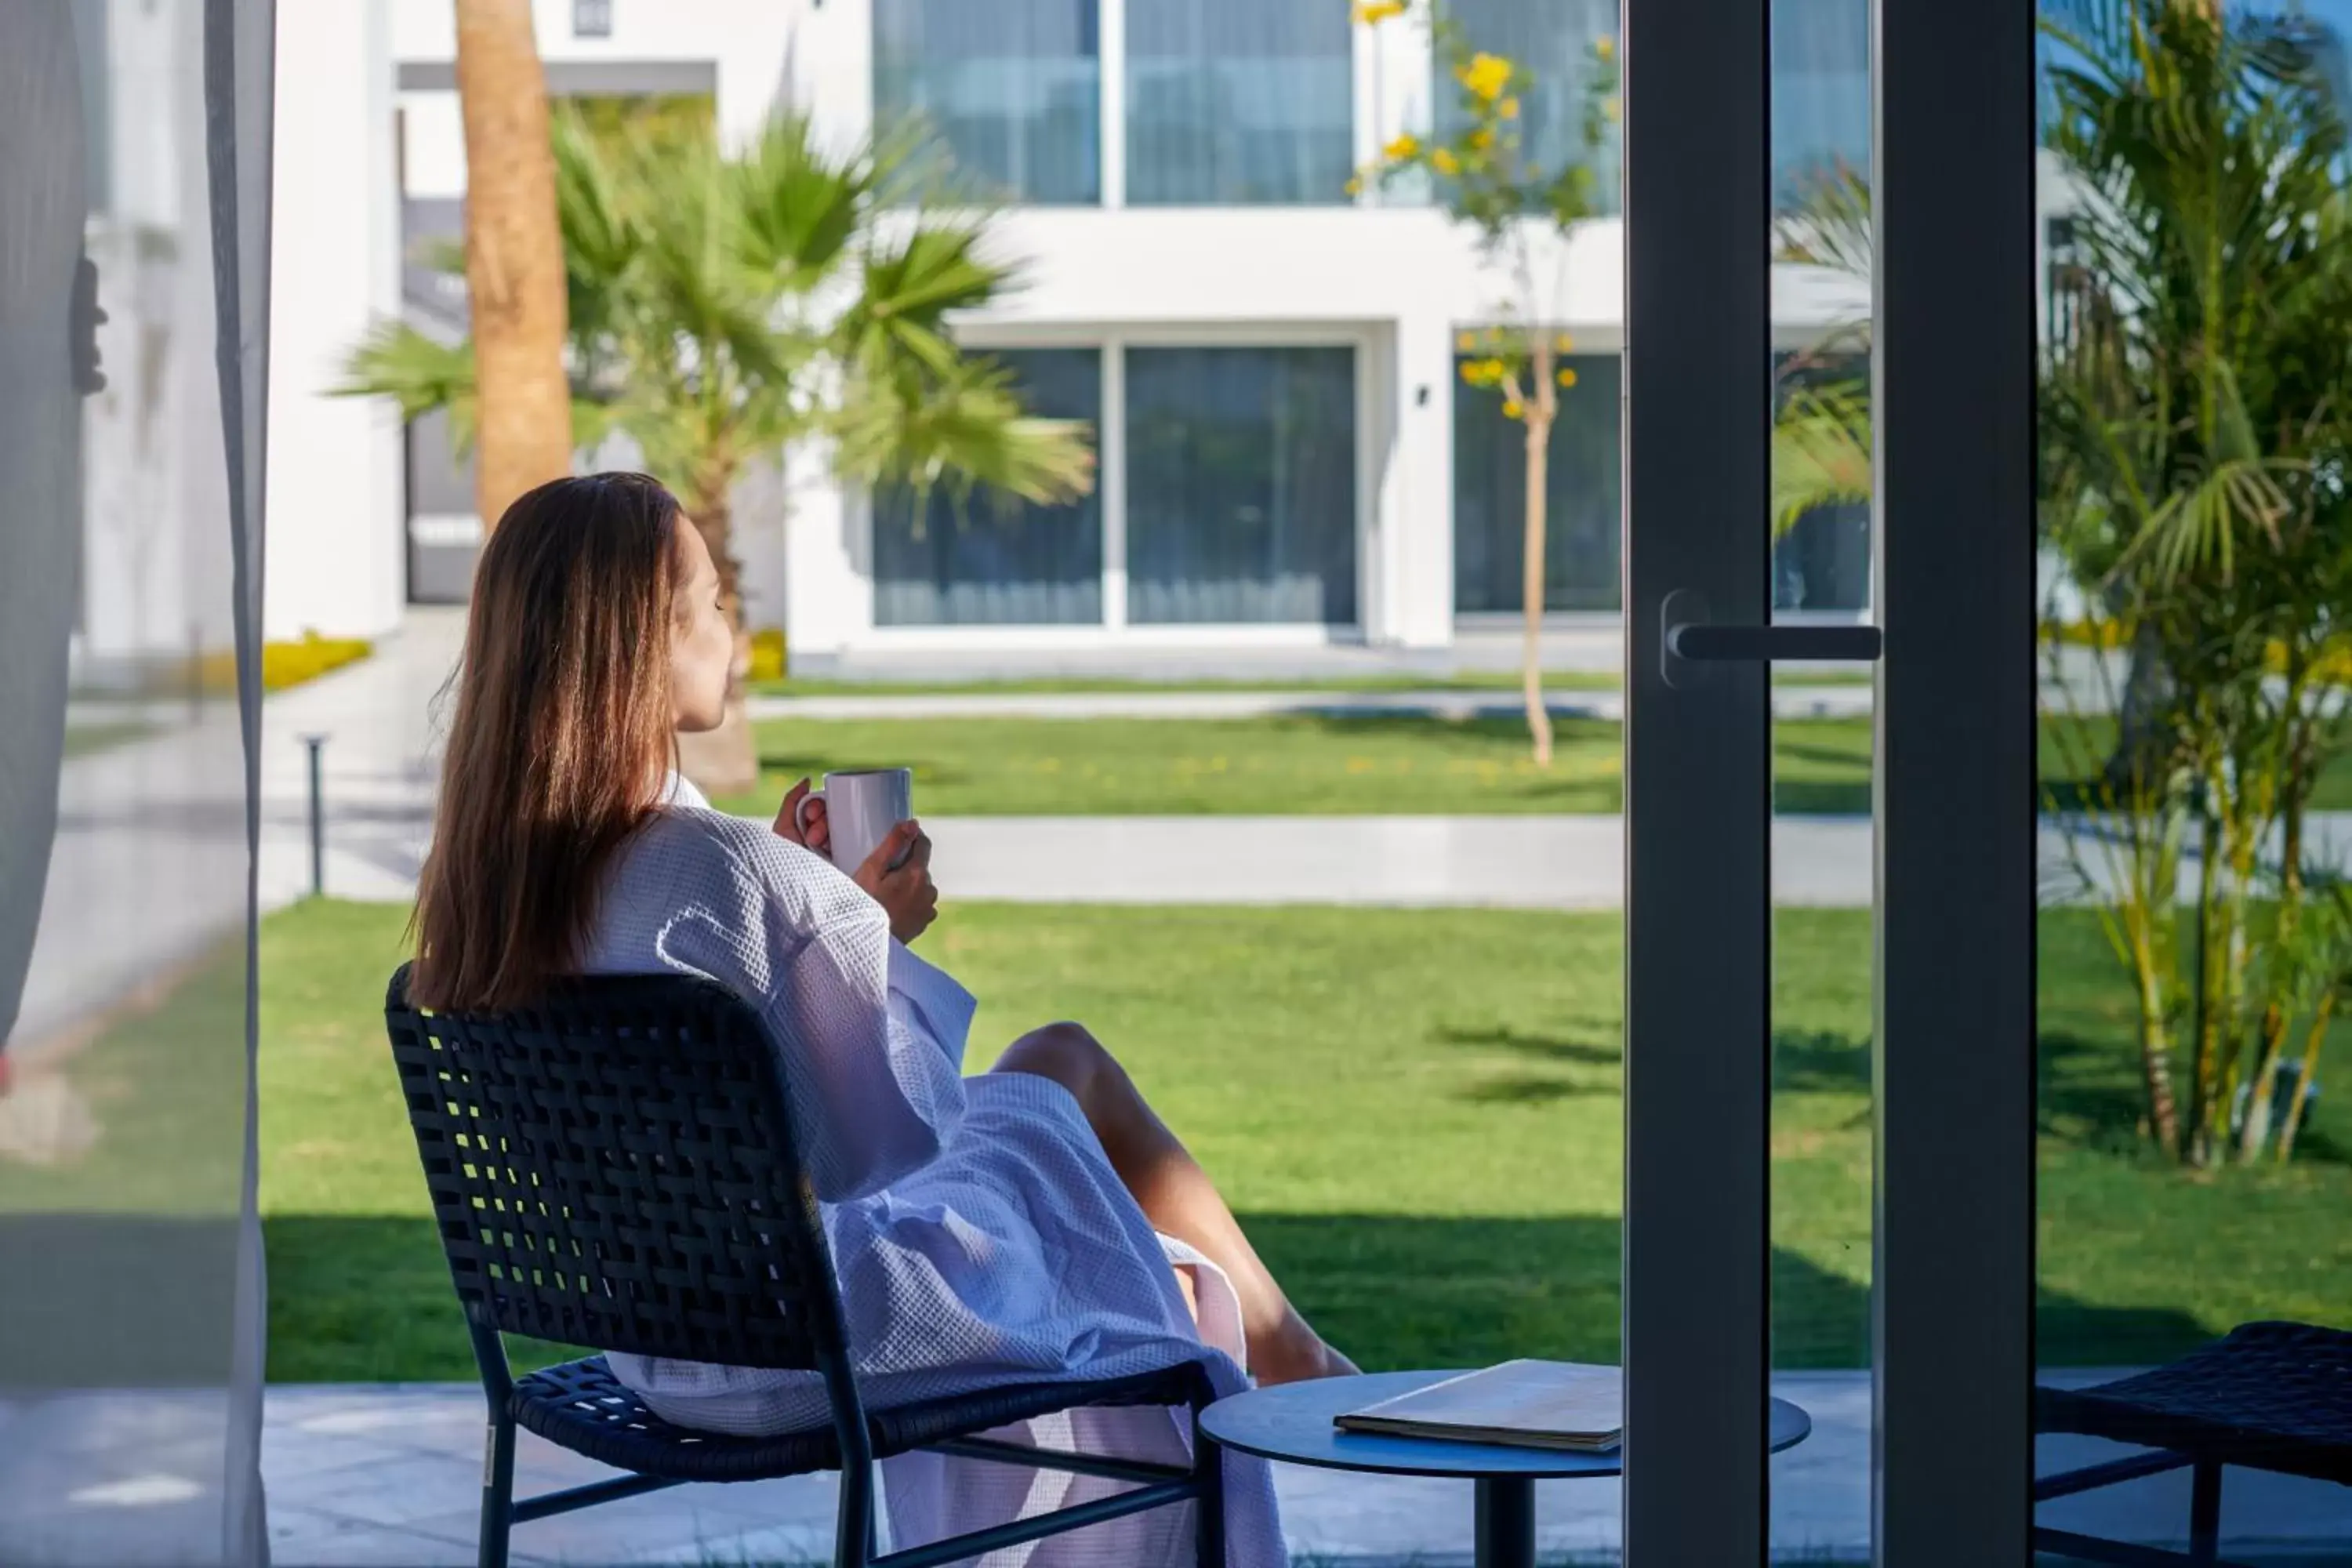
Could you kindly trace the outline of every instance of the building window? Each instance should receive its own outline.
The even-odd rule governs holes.
[[[1066,505],[1038,507],[983,489],[963,498],[935,490],[919,513],[914,494],[900,488],[877,495],[874,509],[875,619],[877,626],[1099,624],[1102,620],[1102,519],[1098,490]],[[1100,427],[1101,351],[1088,348],[1011,351],[994,356],[1012,372],[1029,411],[1044,416],[1076,420]]]
[[[1135,205],[1341,204],[1352,169],[1353,43],[1348,6],[1338,0],[1155,0],[1126,8],[1127,200]]]
[[[1357,446],[1354,350],[1347,347],[1159,347],[1129,350],[1124,360],[1129,619],[1134,623],[1293,623],[1349,625],[1357,620]]]
[[[613,0],[572,0],[572,29],[575,38],[607,38],[613,35]]]
[[[1039,204],[1092,204],[1101,199],[1097,0],[876,0],[873,15],[875,124],[886,132],[909,123],[926,126],[939,137],[958,177],[982,197]]]
[[[1773,0],[1770,8],[1770,120],[1775,200],[1785,206],[1798,205],[1819,182],[1843,169],[1867,180],[1871,163],[1871,126],[1868,0]]]
[[[1590,156],[1593,167],[1595,212],[1603,216],[1622,210],[1622,130],[1611,122],[1601,147],[1588,155],[1583,142],[1588,84],[1596,67],[1595,45],[1617,31],[1617,0],[1559,0],[1534,6],[1522,0],[1449,0],[1444,11],[1460,27],[1465,44],[1527,64],[1533,81],[1520,95],[1521,158],[1538,176],[1550,177]],[[1450,141],[1467,128],[1460,86],[1451,78],[1452,57],[1443,48],[1434,52],[1431,94],[1439,135]]]
[[[1563,389],[1548,447],[1545,608],[1554,611],[1612,611],[1620,603],[1620,361],[1616,355],[1570,355],[1564,363],[1577,373],[1576,385]],[[1454,607],[1459,614],[1518,612],[1523,608],[1526,450],[1522,425],[1505,416],[1493,389],[1468,385],[1457,377],[1454,385]]]

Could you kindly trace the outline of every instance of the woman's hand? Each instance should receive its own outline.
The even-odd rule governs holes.
[[[932,844],[915,821],[909,820],[896,826],[854,875],[854,880],[882,906],[888,917],[892,935],[904,944],[913,942],[936,919],[939,893],[929,870]]]
[[[799,823],[800,806],[811,792],[812,780],[804,776],[788,791],[773,824],[776,835],[829,858],[830,838],[825,803],[821,795],[808,808],[805,833]]]

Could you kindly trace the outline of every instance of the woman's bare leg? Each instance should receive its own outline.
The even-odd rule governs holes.
[[[1251,1368],[1261,1383],[1276,1384],[1355,1372],[1354,1363],[1326,1344],[1287,1299],[1254,1248],[1209,1177],[1148,1104],[1118,1062],[1083,1026],[1057,1023],[1023,1037],[1008,1048],[993,1070],[1027,1072],[1062,1083],[1076,1098],[1115,1170],[1155,1228],[1196,1248],[1224,1270],[1238,1297]]]

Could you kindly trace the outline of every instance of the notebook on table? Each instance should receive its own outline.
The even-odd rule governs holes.
[[[1614,1450],[1622,1439],[1622,1377],[1619,1368],[1524,1359],[1466,1373],[1336,1416],[1335,1426],[1349,1432],[1599,1453]]]

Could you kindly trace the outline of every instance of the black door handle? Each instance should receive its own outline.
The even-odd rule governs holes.
[[[1685,623],[1669,626],[1665,635],[1668,654],[1685,660],[1706,662],[1796,660],[1872,662],[1882,657],[1883,631],[1874,626],[1714,626]]]
[[[1788,660],[1874,662],[1883,656],[1883,630],[1874,626],[1714,625],[1710,621],[1704,595],[1690,590],[1675,590],[1662,601],[1660,657],[1663,676],[1669,688],[1686,689],[1701,683],[1710,664]]]

